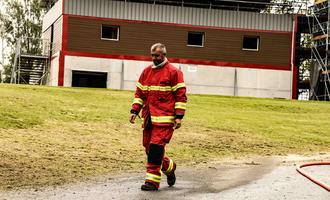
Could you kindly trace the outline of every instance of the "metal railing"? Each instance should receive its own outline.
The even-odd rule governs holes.
[[[17,39],[15,50],[15,54],[14,63],[11,74],[11,83],[18,84],[22,81],[26,84],[31,84],[30,80],[26,81],[20,73],[32,73],[27,77],[34,76],[31,74],[37,70],[32,68],[32,65],[30,70],[25,69],[21,69],[21,62],[23,58],[28,58],[32,64],[34,59],[42,59],[45,61],[41,73],[42,73],[41,77],[33,81],[41,84],[45,84],[44,78],[45,80],[49,73],[50,62],[51,52],[51,44],[48,39],[30,38],[24,37],[26,38],[21,38]]]
[[[44,39],[34,38],[24,37],[26,38],[20,38],[18,41],[20,44],[21,49],[20,50],[21,54],[29,55],[46,56],[50,56],[51,46],[50,42],[48,39]]]
[[[308,12],[309,2],[308,0],[297,0],[283,1],[279,0],[267,2],[263,1],[255,0],[214,0],[210,1],[196,0],[144,0],[143,3],[155,4],[160,5],[172,5],[184,7],[193,7],[215,9],[224,9],[240,11],[244,11],[259,12],[277,14],[304,14]],[[139,0],[117,0],[115,1],[136,2],[142,2]]]

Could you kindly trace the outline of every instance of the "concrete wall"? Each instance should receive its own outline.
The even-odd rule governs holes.
[[[109,88],[118,89],[122,89],[123,85],[122,80],[123,82],[122,75],[122,70],[124,61],[123,60],[113,59],[93,58],[73,56],[66,56],[65,59],[64,83],[64,86],[71,87],[72,83],[72,70],[85,71],[100,72],[104,72],[108,73],[107,82],[107,87]]]
[[[62,4],[62,0],[58,0],[53,7],[47,12],[43,18],[42,31],[43,32],[47,30],[62,14],[62,8],[63,8]]]
[[[292,78],[291,80],[292,75],[291,71],[273,70],[241,68],[237,68],[237,77],[236,96],[246,96],[263,97],[284,98],[291,99],[292,95],[291,94],[292,82]]]
[[[231,67],[221,67],[209,66],[199,65],[175,64],[180,67],[184,74],[185,82],[189,87],[187,88],[189,93],[202,94],[216,94],[227,95],[231,96],[234,95],[234,88],[235,68]]]
[[[50,27],[42,33],[42,37],[43,41],[47,41],[48,42],[47,45],[43,45],[43,52],[41,52],[45,55],[48,55],[49,47],[51,40],[51,27]]]
[[[291,71],[281,70],[254,69],[250,68],[224,67],[214,66],[181,64],[172,63],[183,71],[186,85],[187,85],[188,93],[201,94],[212,94],[234,96],[264,97],[269,98],[284,98],[291,99],[291,79],[292,75]],[[135,90],[135,84],[138,79],[140,74],[145,67],[152,63],[145,61],[123,60],[115,59],[95,58],[72,56],[65,56],[65,63],[64,86],[70,87],[72,82],[72,70],[100,72],[108,72],[108,77],[107,88],[119,89]]]
[[[48,77],[48,85],[53,86],[58,86],[58,80],[59,64],[59,52],[55,54],[52,57],[50,69],[50,75]]]
[[[125,60],[124,63],[123,72],[124,70],[123,79],[123,88],[121,89],[131,90],[135,90],[137,80],[139,79],[140,75],[145,67],[151,64],[150,62],[144,61],[139,61]]]
[[[51,33],[52,26],[53,24],[53,36],[52,51],[52,55],[56,54],[58,52],[62,49],[62,45],[63,25],[63,18],[61,15],[57,20],[52,23],[47,29],[43,31],[42,36],[42,38],[47,40],[47,41],[51,42],[51,37],[52,37]]]
[[[53,54],[59,52],[62,48],[62,43],[63,27],[63,18],[61,15],[61,17],[57,19],[58,20],[54,22],[54,30],[53,43],[53,47],[52,45],[53,50],[52,52]]]

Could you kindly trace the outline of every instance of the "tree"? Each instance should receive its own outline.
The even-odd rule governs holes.
[[[301,14],[306,14],[307,10],[311,0],[298,0],[300,1],[294,0],[271,0],[269,5],[263,10],[260,12],[264,13],[283,14],[292,14],[296,13]]]
[[[274,9],[275,10],[274,13],[281,14],[290,14],[294,13],[294,8],[295,10],[293,3],[292,5],[293,1],[294,0],[274,0],[271,2],[278,3],[278,7],[277,5]]]
[[[42,52],[42,43],[38,40],[32,40],[26,38],[41,38],[42,26],[42,17],[45,12],[44,12],[43,8],[41,8],[39,0],[4,0],[3,4],[4,9],[0,12],[0,27],[4,30],[1,37],[4,38],[9,49],[9,55],[7,55],[9,59],[9,64],[4,66],[4,73],[6,76],[4,81],[8,82],[10,77],[12,66],[13,68],[15,57],[15,53],[17,41],[21,38],[21,51],[31,54],[36,54]]]

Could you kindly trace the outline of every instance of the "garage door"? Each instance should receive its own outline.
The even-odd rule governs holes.
[[[101,88],[107,88],[107,73],[103,72],[98,72],[80,71],[72,71],[72,87],[82,87]]]

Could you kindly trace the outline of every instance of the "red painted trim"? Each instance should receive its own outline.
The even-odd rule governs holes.
[[[294,66],[292,73],[293,73],[293,77],[292,82],[293,80],[292,87],[292,99],[298,99],[298,94],[296,93],[298,93],[297,89],[298,85],[298,67]]]
[[[65,56],[64,52],[67,48],[68,36],[68,16],[63,14],[63,19],[62,24],[63,22],[62,29],[62,45],[60,53],[59,64],[58,81],[58,86],[63,86],[64,84],[64,71],[65,63],[64,65],[65,60]],[[63,4],[64,4],[64,0],[63,0]]]
[[[62,29],[63,27],[62,32],[62,49],[64,52],[67,48],[68,40],[68,17],[67,15],[63,15],[63,25]]]
[[[64,84],[64,71],[65,59],[65,55],[61,50],[59,56],[59,66],[58,81],[58,86],[63,86]]]
[[[209,65],[227,67],[251,68],[261,69],[280,70],[285,70],[290,71],[292,67],[288,66],[282,66],[270,65],[256,64],[240,63],[236,62],[214,61],[202,60],[188,59],[172,58],[168,58],[169,61],[173,63],[188,64]],[[129,60],[151,61],[151,58],[148,56],[139,56],[123,55],[101,54],[97,53],[77,52],[67,51],[63,51],[64,55],[75,56],[87,57],[104,58],[120,59]]]
[[[298,17],[296,14],[294,20],[294,28],[293,33],[294,31],[293,38],[293,43],[292,50],[293,48],[292,55],[293,53],[292,58],[293,67],[292,74],[293,78],[292,79],[292,99],[298,99],[298,68],[299,67],[295,66],[295,60],[296,42],[296,37],[298,22]]]
[[[293,48],[294,48],[293,41],[294,38],[292,37],[292,33],[291,31],[290,38],[290,56],[289,61],[290,65],[292,62]]]
[[[65,0],[62,0],[62,15],[66,14],[64,13],[65,9]]]
[[[133,20],[120,19],[110,18],[103,18],[99,17],[87,16],[74,15],[70,14],[71,15],[67,15],[67,16],[75,18],[86,19],[91,19],[103,21],[107,21],[122,22],[130,23],[151,24],[157,24],[170,26],[183,27],[193,28],[196,29],[196,28],[207,29],[226,30],[231,31],[244,31],[249,32],[268,33],[287,34],[291,34],[291,32],[283,31],[262,30],[252,29],[232,28],[221,27],[207,26],[203,26],[184,24],[169,23],[161,22],[153,22],[149,21]]]

